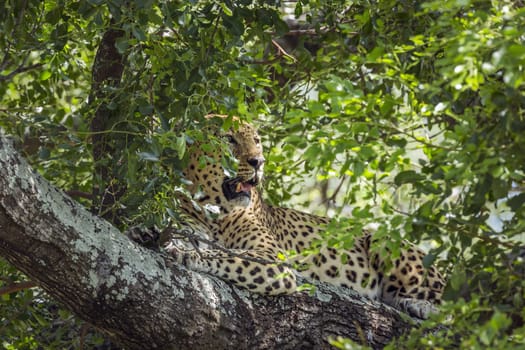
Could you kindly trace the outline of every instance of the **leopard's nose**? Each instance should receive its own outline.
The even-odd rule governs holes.
[[[252,166],[256,170],[260,168],[265,161],[265,158],[263,157],[252,157],[254,158],[250,158],[247,160],[248,164]]]

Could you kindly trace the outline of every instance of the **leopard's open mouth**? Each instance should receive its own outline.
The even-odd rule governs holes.
[[[258,176],[255,176],[247,181],[242,181],[241,177],[233,178],[229,178],[224,181],[222,185],[222,189],[225,196],[227,200],[232,200],[239,197],[246,197],[251,198],[251,192],[252,188],[257,186],[259,182]]]

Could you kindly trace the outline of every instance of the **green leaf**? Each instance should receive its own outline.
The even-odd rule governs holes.
[[[139,152],[138,155],[139,159],[146,161],[158,162],[160,160],[158,156],[156,154],[148,152]]]
[[[143,115],[145,116],[150,115],[154,111],[154,107],[151,105],[149,104],[139,105],[139,112]]]
[[[433,265],[436,260],[437,256],[431,253],[427,253],[423,258],[423,266],[428,269],[429,268]]]
[[[133,35],[137,40],[141,41],[145,41],[147,38],[145,32],[139,27],[134,25],[131,28]],[[120,53],[120,48],[119,51]],[[118,46],[117,47],[118,49]]]
[[[124,54],[129,47],[129,40],[126,38],[120,37],[116,39],[115,46],[120,54]]]
[[[52,76],[52,72],[48,70],[43,70],[45,71],[42,71],[39,77],[39,78],[41,81],[45,81],[47,80]]]
[[[48,160],[51,154],[50,150],[48,148],[42,147],[39,152],[39,158],[43,160]]]
[[[384,48],[380,46],[376,46],[371,52],[369,52],[366,58],[368,62],[376,62],[379,57],[383,55],[384,52]]]
[[[294,13],[296,17],[300,17],[303,13],[302,1],[297,1],[295,5]]]
[[[407,140],[405,138],[395,137],[391,137],[386,140],[387,145],[391,146],[395,146],[400,148],[404,148],[407,144]]]
[[[525,202],[525,193],[520,193],[520,194],[513,196],[509,199],[507,200],[507,204],[512,210],[512,211],[516,212],[523,209]]]
[[[426,178],[424,175],[416,173],[415,171],[411,170],[406,170],[408,171],[403,171],[396,175],[394,179],[395,184],[399,186],[403,184],[412,183],[418,182],[423,180]]]
[[[221,7],[224,14],[231,17],[233,15],[233,11],[227,6],[225,2],[221,1],[219,2],[218,2]]]
[[[186,151],[186,136],[184,135],[181,136],[176,138],[176,143],[175,148],[177,152],[178,156],[179,159],[183,159],[184,156]]]
[[[458,291],[463,285],[467,280],[465,270],[461,268],[456,268],[452,274],[449,279],[450,286],[455,290]]]

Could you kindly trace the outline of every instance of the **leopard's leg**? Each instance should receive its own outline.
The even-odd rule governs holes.
[[[296,290],[296,279],[292,269],[276,261],[275,254],[261,250],[249,250],[235,249],[229,250],[213,249],[183,250],[173,245],[169,244],[165,249],[174,258],[176,262],[196,271],[206,272],[256,293],[268,295],[290,294]]]
[[[407,243],[406,247],[401,252],[400,257],[392,262],[392,269],[386,273],[382,270],[383,277],[381,285],[382,293],[381,297],[383,301],[413,316],[423,319],[428,318],[432,313],[436,313],[445,285],[444,279],[435,267],[424,268],[423,261],[425,253],[413,246]],[[378,260],[376,266],[381,270],[384,264]]]
[[[437,307],[431,302],[427,300],[423,300],[410,298],[403,298],[397,297],[389,302],[385,301],[388,304],[414,317],[422,319],[427,319],[433,314],[437,313],[438,311]]]
[[[139,226],[134,226],[129,228],[124,233],[128,238],[137,243],[147,248],[159,251],[159,242],[160,232],[154,227],[147,228]]]

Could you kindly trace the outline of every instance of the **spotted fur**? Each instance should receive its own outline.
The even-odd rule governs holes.
[[[193,269],[213,274],[253,292],[269,295],[293,293],[296,289],[296,279],[290,264],[301,263],[300,273],[308,277],[352,289],[369,298],[378,299],[403,310],[416,317],[425,318],[434,310],[434,305],[439,303],[445,283],[444,279],[434,267],[424,268],[423,259],[426,253],[407,243],[399,259],[393,261],[393,267],[385,272],[385,265],[381,258],[370,251],[372,236],[368,232],[356,238],[353,247],[347,250],[339,250],[323,245],[318,253],[304,257],[300,254],[314,242],[320,239],[323,229],[330,219],[287,208],[269,206],[262,199],[256,186],[261,178],[264,159],[259,135],[250,124],[243,124],[237,129],[226,133],[232,153],[238,161],[237,176],[233,179],[226,176],[221,164],[222,153],[206,154],[198,150],[198,146],[193,150],[185,177],[193,183],[190,189],[198,206],[185,199],[181,209],[202,229],[209,233],[211,239],[227,249],[212,247],[189,251],[183,250],[172,242],[166,249],[181,263]],[[290,250],[299,253],[284,263],[278,256],[285,256]],[[215,214],[207,216],[205,208],[212,208]],[[200,166],[204,155],[207,159],[204,167]]]

